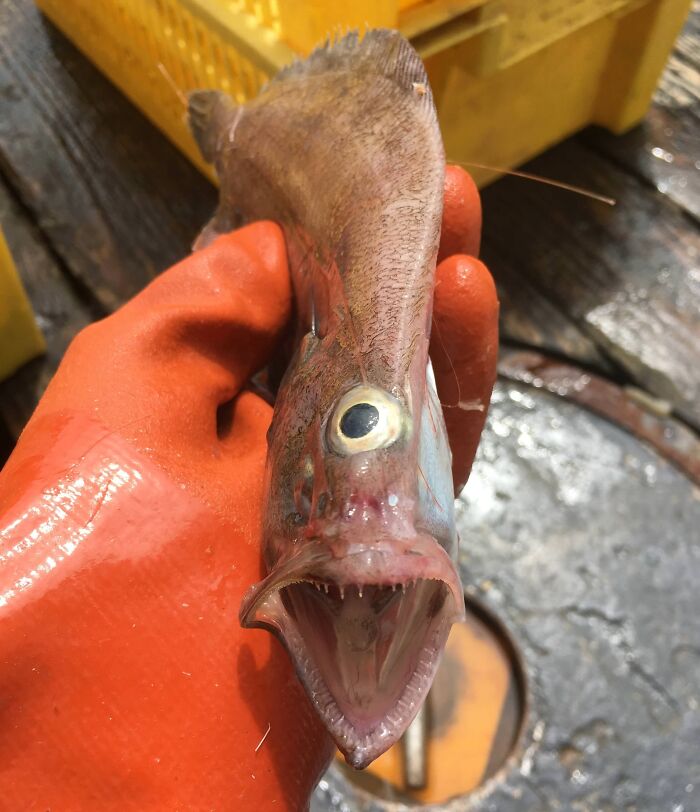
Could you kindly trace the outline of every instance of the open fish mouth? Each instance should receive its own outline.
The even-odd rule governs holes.
[[[366,545],[342,545],[342,550],[325,540],[306,543],[294,557],[274,570],[246,596],[240,613],[243,626],[261,626],[276,632],[287,648],[312,701],[345,758],[354,768],[364,768],[399,739],[417,713],[430,688],[452,623],[463,617],[464,607],[459,578],[450,559],[434,539],[427,537],[406,541],[386,540]]]

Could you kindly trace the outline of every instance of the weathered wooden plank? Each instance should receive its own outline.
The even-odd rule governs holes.
[[[142,288],[158,272],[185,254],[215,205],[216,191],[170,144],[78,51],[43,18],[29,0],[5,0],[0,6],[0,166],[51,241],[67,268],[85,284],[105,308],[111,309]]]
[[[502,242],[494,235],[486,236],[482,249],[482,257],[495,275],[500,304],[500,331],[502,340],[531,347],[536,347],[557,355],[561,355],[601,371],[611,372],[611,365],[591,338],[586,335],[579,326],[550,299],[537,289],[528,275],[528,268],[525,263],[520,267],[513,264],[507,241]],[[484,197],[484,216],[487,223],[497,216],[493,202],[498,199],[498,195],[487,191]]]
[[[8,379],[0,383],[0,419],[15,438],[19,434],[32,412],[71,339],[80,328],[102,314],[94,307],[84,303],[77,291],[70,286],[69,281],[44,241],[40,232],[8,192],[4,184],[0,183],[0,221],[17,268],[35,312],[38,323],[46,338],[47,354],[28,363]]]
[[[583,135],[585,142],[646,180],[660,192],[666,195],[694,217],[700,220],[700,4],[696,3],[667,66],[648,115],[642,124],[623,136],[616,137],[598,128],[592,128]]]
[[[687,420],[700,425],[700,275],[697,264],[700,253],[700,236],[681,211],[658,192],[572,139],[533,161],[527,168],[534,173],[593,189],[618,199],[614,209],[588,199],[515,178],[505,178],[484,191],[484,256],[506,296],[506,319],[536,314],[530,320],[539,330],[543,299],[567,317],[588,338],[626,372],[630,379],[660,398],[668,399]],[[580,359],[560,342],[555,330],[554,349]]]

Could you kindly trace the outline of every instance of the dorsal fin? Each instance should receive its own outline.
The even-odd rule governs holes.
[[[314,75],[351,71],[359,74],[366,72],[386,77],[413,95],[415,101],[430,117],[435,115],[428,78],[422,60],[408,41],[397,31],[390,29],[371,29],[361,38],[356,30],[332,42],[328,40],[325,44],[317,48],[305,59],[300,59],[281,69],[260,92],[262,97],[266,89]],[[188,95],[188,119],[191,130],[205,160],[211,163],[215,159],[221,141],[242,109],[225,93],[218,91],[195,91]]]
[[[335,41],[327,40],[325,44],[316,48],[306,59],[299,59],[279,71],[268,84],[272,85],[288,80],[321,73],[349,70],[356,71],[367,70],[394,80],[399,86],[416,93],[426,106],[432,108],[432,97],[426,71],[423,62],[411,44],[397,30],[378,28],[369,30],[361,39],[357,30],[348,33]]]

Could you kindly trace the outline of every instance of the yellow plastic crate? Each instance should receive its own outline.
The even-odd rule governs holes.
[[[690,5],[690,0],[344,0],[343,4],[326,0],[64,0],[37,0],[39,7],[106,74],[205,172],[211,172],[203,163],[185,125],[182,94],[195,88],[220,88],[242,102],[254,96],[269,77],[297,55],[307,53],[327,35],[367,26],[395,26],[410,38],[427,63],[449,160],[511,167],[592,122],[620,133],[642,119],[664,64]],[[486,180],[489,173],[476,170],[477,180]]]
[[[34,320],[32,309],[21,283],[3,235],[0,230],[0,380],[6,378],[29,360],[44,352],[45,348],[44,338]]]

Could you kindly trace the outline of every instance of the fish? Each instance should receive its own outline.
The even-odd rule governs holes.
[[[464,595],[458,570],[451,454],[428,353],[436,263],[442,215],[445,154],[425,65],[408,41],[397,31],[374,28],[361,37],[355,31],[324,45],[279,72],[255,98],[242,105],[220,91],[196,91],[189,96],[189,122],[204,159],[214,164],[220,183],[219,207],[199,238],[203,245],[237,225],[260,219],[278,222],[285,236],[295,304],[292,353],[277,391],[268,439],[262,548],[267,575],[246,594],[239,609],[242,626],[271,630],[285,646],[312,703],[349,764],[361,770],[400,738],[426,699],[452,624],[464,618]]]

